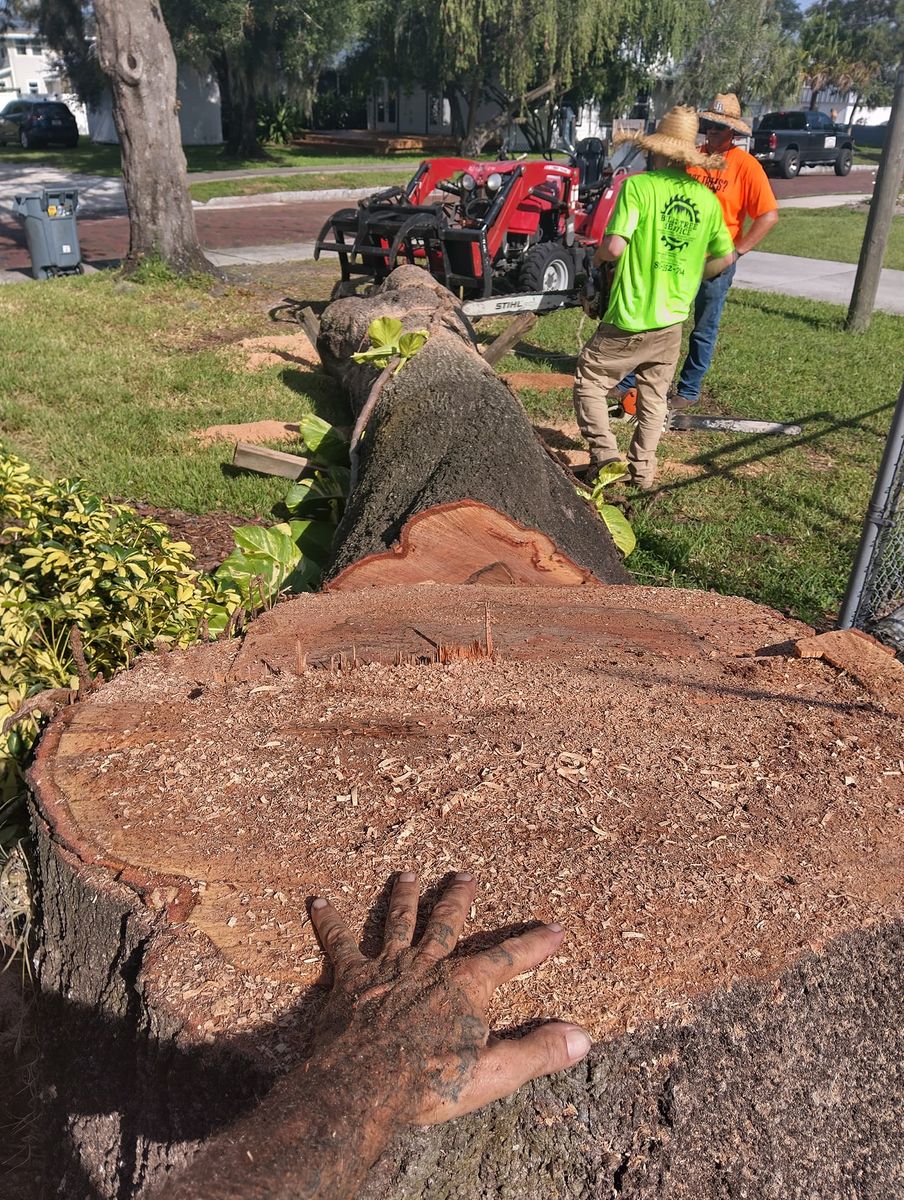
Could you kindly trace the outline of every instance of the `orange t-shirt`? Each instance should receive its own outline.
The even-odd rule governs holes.
[[[744,221],[747,217],[754,219],[766,213],[777,209],[778,205],[763,167],[752,155],[739,147],[732,146],[726,154],[726,167],[722,170],[713,170],[692,166],[687,168],[688,173],[712,190],[721,204],[726,225],[733,241],[737,241],[743,230]]]

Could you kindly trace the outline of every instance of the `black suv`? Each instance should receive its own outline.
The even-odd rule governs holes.
[[[853,140],[847,127],[835,124],[822,112],[814,110],[777,112],[764,115],[753,135],[752,153],[762,164],[776,166],[784,178],[792,178],[798,175],[801,167],[827,163],[832,164],[837,175],[845,176],[850,172],[853,160]]]
[[[59,101],[35,97],[17,99],[8,103],[0,114],[0,146],[16,141],[24,149],[59,143],[71,148],[78,145],[79,135],[75,117],[67,106]]]

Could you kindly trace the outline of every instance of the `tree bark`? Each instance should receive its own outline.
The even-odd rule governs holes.
[[[608,584],[626,582],[630,578],[603,522],[541,446],[516,395],[478,355],[468,323],[449,292],[418,267],[402,266],[392,273],[378,293],[366,298],[349,298],[332,303],[323,314],[318,347],[327,370],[340,381],[357,416],[368,402],[377,375],[373,367],[355,362],[350,356],[368,343],[367,326],[380,315],[399,318],[407,330],[429,329],[428,342],[382,390],[360,444],[358,477],[337,533],[335,555],[327,575],[333,576],[363,557],[386,550],[399,539],[403,525],[419,511],[461,500],[477,500],[550,537],[561,552]]]
[[[262,159],[266,157],[258,137],[257,112],[257,103],[256,98],[247,81],[238,77],[234,70],[231,74],[231,89],[232,104],[229,117],[229,133],[226,144],[226,153],[231,157],[239,159]]]
[[[480,926],[555,916],[569,932],[561,955],[502,995],[490,1021],[514,1028],[543,1014],[582,1021],[596,1042],[586,1062],[455,1124],[404,1133],[373,1172],[361,1200],[547,1200],[557,1196],[643,1200],[901,1195],[902,963],[900,782],[878,769],[900,756],[901,722],[869,691],[824,661],[779,653],[807,630],[745,600],[661,589],[436,587],[300,597],[265,614],[237,641],[148,656],[54,720],[41,741],[31,778],[41,919],[36,953],[43,1001],[48,1194],[75,1200],[132,1200],[149,1195],[200,1143],[265,1094],[271,1081],[304,1057],[307,1033],[322,996],[319,955],[304,913],[305,896],[331,893],[367,946],[381,930],[387,874],[419,862],[429,883],[460,864],[478,871]],[[485,611],[493,622],[494,655],[440,666],[426,639],[449,646],[482,638]]]
[[[98,58],[112,90],[114,119],[120,141],[124,186],[130,222],[130,245],[125,267],[134,269],[146,258],[159,257],[175,272],[213,271],[199,244],[187,181],[187,170],[177,113],[176,59],[160,8],[153,0],[95,0]]]

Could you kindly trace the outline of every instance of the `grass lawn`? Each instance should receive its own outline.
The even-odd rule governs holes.
[[[401,164],[406,178],[413,172],[413,166],[420,162],[424,155],[398,156],[322,153],[313,148],[307,152],[293,146],[269,145],[265,148],[265,157],[257,159],[238,159],[227,157],[220,146],[198,146],[185,148],[189,172],[210,171],[253,170],[263,172],[277,168],[323,168],[335,165],[383,164],[389,169]],[[3,148],[4,160],[10,164],[20,163],[24,166],[46,165],[81,173],[112,176],[121,174],[121,159],[118,145],[94,145],[83,137],[76,149],[52,148],[25,150],[13,145]]]
[[[0,360],[0,438],[47,475],[78,474],[104,494],[199,512],[218,510],[249,516],[265,514],[286,493],[286,481],[235,473],[227,465],[233,448],[224,442],[202,450],[190,433],[211,425],[271,418],[290,422],[311,409],[330,420],[348,419],[331,382],[287,364],[249,373],[230,344],[244,337],[296,331],[298,326],[272,321],[262,295],[235,287],[226,289],[175,283],[122,284],[113,272],[56,281],[48,288],[12,284],[0,290],[0,322],[4,327],[4,353]],[[313,273],[320,294],[327,294],[336,269]],[[303,299],[304,289],[296,286],[291,295]],[[298,448],[282,442],[280,448],[292,452]]]
[[[858,147],[855,140],[854,163],[858,164],[878,166],[882,153],[882,149],[875,147]]]
[[[162,282],[123,286],[112,273],[0,288],[5,353],[0,360],[0,436],[46,474],[83,474],[99,491],[167,507],[267,516],[286,490],[286,482],[230,472],[227,444],[200,449],[190,432],[211,424],[270,418],[291,420],[309,409],[345,424],[349,420],[335,386],[324,377],[281,365],[248,374],[230,343],[263,332],[290,332],[296,327],[272,322],[267,310],[283,296],[326,298],[336,269],[312,264],[290,277],[271,275],[251,285],[214,288]],[[839,604],[899,383],[889,365],[900,357],[904,319],[877,313],[865,336],[842,333],[843,309],[796,299],[736,290],[730,297],[704,409],[743,416],[794,421],[804,426],[800,438],[707,434],[667,434],[660,448],[663,487],[655,497],[638,500],[633,517],[640,544],[628,564],[640,582],[708,588],[745,595],[819,624],[828,620]],[[577,311],[546,315],[502,366],[502,370],[571,372],[580,343],[591,331]],[[568,389],[555,393],[524,394],[525,403],[538,424],[572,420]]]
[[[301,190],[350,189],[368,187],[375,191],[389,186],[406,184],[414,171],[410,166],[400,165],[397,169],[367,173],[342,172],[241,177],[191,184],[189,189],[193,199],[203,202],[216,197],[247,196]]]
[[[738,290],[731,293],[720,331],[720,348],[709,376],[702,411],[800,423],[801,437],[677,433],[665,434],[659,449],[663,485],[656,497],[639,499],[632,515],[639,548],[627,563],[639,582],[705,588],[746,596],[823,626],[840,603],[900,382],[889,364],[900,359],[904,319],[877,313],[866,336],[842,333],[843,308],[792,298]],[[578,345],[592,330],[586,321],[579,339],[580,316],[572,311],[546,316],[499,369],[571,371]],[[572,420],[570,397],[567,391],[524,396],[527,407],[538,419]],[[626,448],[630,429],[617,425],[619,441]]]
[[[781,209],[779,222],[758,247],[765,252],[795,255],[853,263],[858,261],[868,214],[845,207],[807,209]],[[884,261],[884,267],[904,270],[904,216],[895,216],[893,221]]]

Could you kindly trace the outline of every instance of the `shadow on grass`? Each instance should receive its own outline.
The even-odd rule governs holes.
[[[290,391],[305,398],[309,403],[316,416],[333,424],[353,424],[348,403],[338,383],[321,372],[310,372],[288,367],[280,372],[280,380]]]
[[[819,316],[797,312],[782,304],[780,295],[762,302],[758,298],[770,293],[756,292],[757,302],[747,306],[760,313],[780,318],[784,321],[796,322],[819,332],[842,331],[843,317],[836,312],[825,316]],[[745,293],[756,289],[739,288],[732,294],[743,297]],[[799,299],[806,299],[805,297],[783,297],[788,300]],[[807,303],[814,303],[808,299]]]
[[[800,437],[785,438],[771,434],[752,434],[735,440],[719,448],[705,451],[689,460],[690,464],[707,468],[707,473],[666,484],[656,490],[659,496],[679,493],[683,490],[706,483],[714,477],[731,479],[736,472],[743,468],[777,459],[789,451],[812,446],[831,434],[844,430],[866,432],[864,421],[893,409],[895,401],[891,400],[855,416],[836,420],[828,413],[818,413],[797,422],[802,426],[808,427]],[[842,514],[828,504],[814,504],[822,513],[843,523],[849,520],[848,514]],[[777,511],[794,512],[792,505],[781,505],[774,497],[772,502]],[[738,460],[722,463],[726,458],[737,454],[746,455]]]

